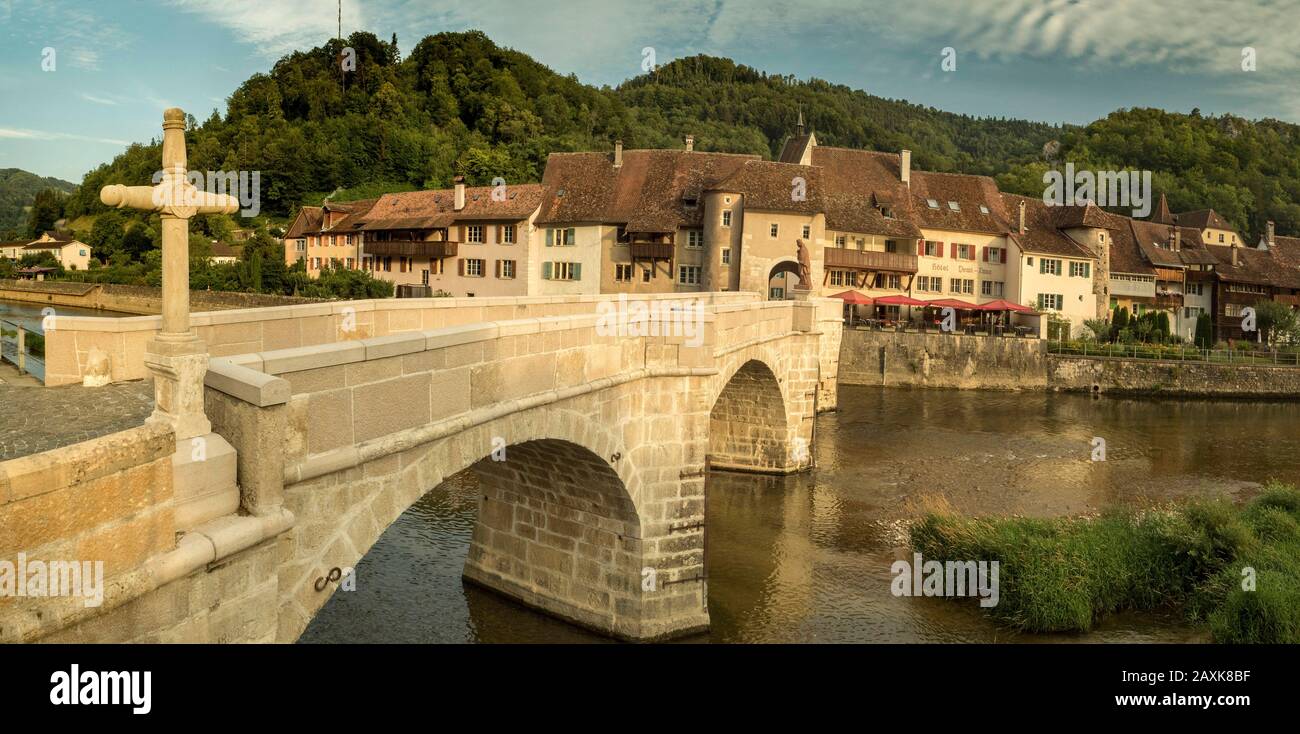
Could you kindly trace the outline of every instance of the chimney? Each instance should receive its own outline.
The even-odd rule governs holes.
[[[1239,267],[1239,256],[1237,247],[1231,247],[1231,263],[1233,267]]]
[[[622,164],[623,144],[622,140],[620,139],[615,141],[614,157],[613,168],[621,168]]]
[[[685,150],[689,152],[693,151],[695,139],[693,135],[689,134],[685,136]]]
[[[1275,244],[1275,221],[1269,220],[1266,224],[1266,242],[1269,249],[1273,248]]]
[[[454,210],[459,211],[463,210],[465,203],[465,188],[463,175],[454,177]]]
[[[1181,251],[1181,229],[1177,227],[1174,227],[1174,251]]]
[[[902,182],[910,186],[911,162],[911,150],[903,149],[900,154],[900,177]]]
[[[1021,200],[1019,203],[1018,212],[1018,234],[1022,235],[1026,233],[1025,214],[1025,201]]]

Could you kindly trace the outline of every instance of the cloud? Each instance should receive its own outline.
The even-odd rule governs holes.
[[[83,99],[90,102],[102,105],[117,106],[118,102],[109,98],[97,96],[82,92],[78,95]]]
[[[8,128],[0,127],[0,139],[12,139],[38,141],[65,141],[69,140],[107,144],[122,146],[130,146],[129,141],[80,135],[76,134],[15,128]]]
[[[324,3],[319,0],[224,0],[218,3],[207,0],[163,0],[169,5],[230,31],[241,41],[255,47],[259,55],[268,58],[276,58],[292,51],[312,48],[337,35],[339,24],[339,16],[334,3]],[[345,0],[342,4],[342,27],[345,36],[353,30],[366,27],[359,0]]]

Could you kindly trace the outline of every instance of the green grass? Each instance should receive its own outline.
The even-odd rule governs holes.
[[[1087,631],[1107,615],[1120,611],[1180,607],[1192,621],[1207,624],[1216,641],[1228,643],[1300,643],[1300,490],[1274,484],[1243,508],[1224,501],[1201,501],[1173,508],[1112,512],[1096,518],[1018,519],[978,519],[931,513],[911,528],[912,549],[931,559],[1000,561],[1000,603],[987,611],[997,623],[1017,630],[1039,632]],[[1245,568],[1254,569],[1255,589],[1242,589]]]

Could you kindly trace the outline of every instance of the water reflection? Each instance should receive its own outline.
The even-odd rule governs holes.
[[[1122,614],[1088,636],[1011,635],[988,624],[974,604],[891,596],[889,565],[906,554],[900,521],[939,501],[968,514],[1051,516],[1092,512],[1107,507],[1215,495],[1243,498],[1269,478],[1300,482],[1300,437],[1295,429],[1297,404],[1096,399],[1088,396],[843,388],[840,411],[817,420],[816,471],[784,479],[721,473],[707,477],[707,499],[710,633],[688,641],[781,642],[1189,641],[1203,638],[1172,614]],[[358,566],[357,591],[336,593],[301,638],[305,642],[599,642],[603,639],[523,608],[492,593],[462,583],[460,576],[476,511],[476,478],[466,471],[428,494],[392,525]],[[1107,462],[1090,461],[1092,437],[1106,439]]]

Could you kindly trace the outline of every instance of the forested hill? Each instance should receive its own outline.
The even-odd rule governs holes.
[[[620,137],[628,148],[680,147],[684,133],[695,134],[697,149],[774,155],[793,128],[800,109],[822,144],[893,151],[909,147],[919,168],[997,175],[1005,190],[1040,195],[1045,167],[1067,158],[1083,165],[1147,168],[1156,171],[1157,191],[1166,191],[1175,210],[1214,207],[1240,227],[1255,232],[1267,217],[1279,221],[1279,233],[1300,230],[1296,201],[1300,201],[1300,128],[1286,123],[1183,115],[1154,110],[1121,111],[1081,129],[1008,119],[975,118],[875,96],[840,85],[763,73],[725,59],[701,56],[680,59],[612,88],[591,86],[556,73],[523,53],[498,47],[481,32],[445,33],[424,38],[407,58],[400,58],[396,44],[359,31],[345,40],[283,57],[268,74],[253,75],[230,95],[224,115],[216,111],[188,132],[192,170],[261,170],[262,210],[284,216],[337,190],[339,198],[365,198],[387,191],[447,186],[457,173],[478,185],[500,176],[511,182],[539,181],[548,152],[607,149]],[[137,145],[89,174],[65,210],[69,218],[99,210],[95,192],[107,182],[147,183],[159,164],[158,144]],[[356,50],[356,70],[343,77],[337,60],[344,46]]]
[[[28,216],[27,209],[32,206],[38,192],[47,189],[54,189],[66,193],[76,188],[75,184],[52,177],[42,177],[24,170],[15,168],[0,169],[0,236],[7,238],[11,236],[16,237],[25,233]]]
[[[799,109],[824,144],[895,150],[907,146],[916,152],[917,166],[997,174],[1015,162],[1040,159],[1043,144],[1062,135],[1058,127],[1020,121],[972,118],[880,98],[842,86],[764,74],[726,59],[695,57],[676,61],[615,88],[590,86],[556,73],[522,53],[499,47],[479,32],[437,34],[423,39],[407,58],[399,58],[395,44],[364,32],[280,59],[269,73],[250,77],[230,96],[223,116],[215,111],[188,133],[191,168],[199,170],[260,170],[264,212],[283,215],[340,187],[347,196],[371,195],[380,191],[447,185],[458,172],[477,185],[502,175],[509,181],[538,181],[548,152],[612,148],[612,141],[621,138],[627,147],[681,147],[684,133],[695,134],[698,149],[774,155],[795,124]],[[70,218],[98,209],[94,193],[106,182],[146,183],[158,164],[158,145],[138,145],[87,175],[84,187],[69,203]],[[356,50],[356,70],[342,80],[336,57],[344,44]]]

